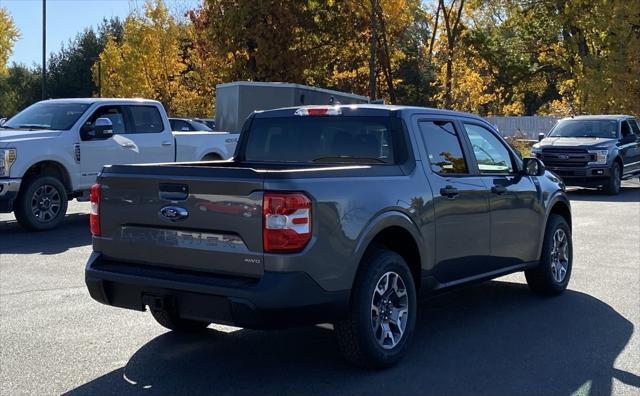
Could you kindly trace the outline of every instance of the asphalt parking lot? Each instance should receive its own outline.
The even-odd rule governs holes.
[[[31,394],[217,394],[254,394],[443,395],[640,395],[640,240],[640,182],[624,182],[622,194],[613,198],[588,189],[570,192],[574,216],[574,267],[569,291],[557,298],[540,298],[529,293],[522,273],[462,289],[425,301],[419,310],[417,332],[411,352],[397,367],[384,371],[363,371],[348,366],[338,356],[331,329],[316,327],[267,332],[215,326],[200,336],[179,336],[168,332],[154,322],[149,313],[132,312],[103,306],[91,300],[84,286],[83,266],[91,250],[88,228],[88,204],[72,203],[64,226],[46,233],[27,233],[17,226],[12,215],[0,215],[0,395]]]

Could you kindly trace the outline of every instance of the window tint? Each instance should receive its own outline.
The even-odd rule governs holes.
[[[637,120],[629,120],[629,123],[634,134],[640,137],[640,129],[637,123]]]
[[[191,129],[187,123],[185,121],[181,120],[170,120],[170,123],[172,131],[190,131]]]
[[[425,144],[432,170],[437,173],[446,174],[450,173],[455,174],[461,174],[468,173],[468,168],[463,153],[460,142],[452,122],[446,121],[421,121],[419,124],[421,133]]]
[[[294,117],[260,118],[254,119],[248,132],[245,154],[246,161],[353,163],[394,163],[394,135],[399,136],[402,132],[401,122],[398,118],[382,117],[326,117],[296,116]]]
[[[621,125],[621,136],[624,138],[630,135],[631,133],[631,129],[628,122],[627,121],[623,121]]]
[[[126,133],[124,118],[121,106],[102,106],[95,111],[87,121],[85,124],[85,128],[93,128],[95,121],[99,118],[106,118],[110,120],[113,126],[113,134],[122,134]]]
[[[158,133],[164,130],[161,114],[155,106],[128,106],[132,124],[132,129],[131,133]]]
[[[470,140],[480,173],[485,174],[509,174],[513,173],[513,163],[508,150],[493,133],[481,126],[465,123],[464,125],[468,136]]]

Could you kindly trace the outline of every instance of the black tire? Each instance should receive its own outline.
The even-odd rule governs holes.
[[[66,189],[60,180],[55,177],[42,175],[27,178],[21,188],[14,205],[14,214],[19,224],[26,229],[34,231],[42,231],[54,229],[60,225],[65,217],[68,205],[68,199]]]
[[[551,215],[548,220],[544,238],[540,261],[536,267],[525,271],[525,276],[530,289],[537,294],[546,295],[557,295],[562,293],[566,289],[570,279],[572,268],[572,240],[570,227],[562,216],[556,215]],[[560,259],[558,261],[554,260],[554,238],[560,230],[566,237],[567,242],[566,259],[567,257],[564,277],[560,281],[557,270],[554,272],[554,262],[557,269],[560,263],[564,261]],[[562,256],[562,253],[558,253],[558,257]]]
[[[334,324],[335,331],[340,351],[346,360],[359,367],[372,368],[381,368],[391,366],[400,360],[406,352],[413,336],[416,320],[416,290],[413,278],[408,266],[403,258],[395,252],[384,249],[378,249],[366,257],[358,274],[352,292],[350,311],[347,319]],[[394,273],[403,281],[407,299],[402,298],[407,304],[406,308],[408,318],[405,322],[405,328],[395,346],[387,345],[388,350],[380,344],[377,338],[373,323],[382,323],[383,318],[379,317],[377,322],[373,318],[373,307],[374,297],[382,299],[382,295],[373,296],[379,283],[388,273]],[[394,324],[394,329],[399,329]],[[385,336],[385,340],[391,340]]]
[[[606,184],[604,188],[605,193],[609,195],[617,195],[620,193],[621,185],[622,172],[620,164],[618,162],[614,162],[613,166],[611,169],[611,175]]]
[[[206,329],[209,323],[181,318],[171,312],[158,310],[151,310],[151,313],[155,320],[162,326],[170,330],[178,332],[193,332],[202,331]]]

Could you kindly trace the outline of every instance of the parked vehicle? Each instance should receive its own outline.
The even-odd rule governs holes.
[[[172,131],[190,132],[201,131],[207,132],[211,132],[214,130],[207,125],[205,123],[195,119],[181,118],[169,118],[169,120]]]
[[[19,223],[30,230],[45,230],[54,228],[63,222],[69,199],[89,200],[89,189],[105,164],[141,163],[153,163],[181,161],[217,160],[229,158],[235,149],[238,135],[221,133],[172,133],[166,114],[161,104],[155,101],[134,99],[105,99],[90,98],[49,100],[36,103],[5,122],[0,128],[0,212],[14,212]]]
[[[622,180],[640,176],[640,129],[636,119],[630,116],[620,115],[595,115],[571,117],[560,120],[547,136],[541,136],[541,141],[533,146],[534,155],[545,163],[546,167],[561,177],[567,185],[590,187],[599,187],[609,194],[619,194]]]
[[[197,118],[193,120],[203,123],[213,130],[217,129],[216,128],[215,119],[211,118]]]
[[[91,191],[92,212],[90,218],[94,252],[86,265],[86,283],[91,297],[104,304],[141,311],[148,307],[159,324],[176,331],[200,330],[213,322],[252,328],[278,327],[333,322],[342,353],[354,364],[379,367],[392,365],[406,353],[415,329],[418,292],[429,294],[523,270],[532,291],[553,296],[566,290],[572,266],[571,211],[563,184],[536,158],[521,159],[486,121],[468,114],[402,106],[351,105],[330,107],[298,107],[253,113],[245,124],[234,159],[229,162],[151,165],[106,166]]]

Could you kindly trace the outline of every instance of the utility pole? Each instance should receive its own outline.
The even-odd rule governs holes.
[[[47,76],[46,67],[46,0],[42,0],[42,98],[44,101],[47,97],[47,93],[46,80]]]
[[[369,71],[369,93],[370,101],[376,100],[376,66],[375,66],[377,46],[377,25],[376,16],[377,0],[370,0],[371,9],[370,22],[371,37],[370,48]]]

